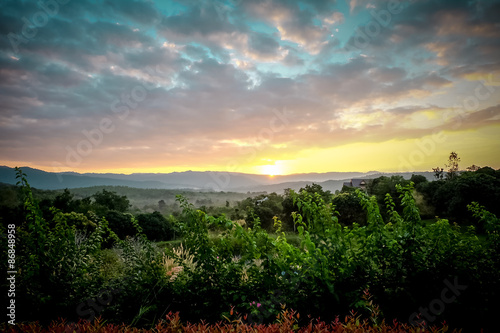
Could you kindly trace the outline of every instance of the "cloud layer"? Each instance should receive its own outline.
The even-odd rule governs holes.
[[[499,131],[486,130],[500,126],[500,1],[494,1],[279,1],[141,1],[137,0],[95,1],[4,1],[0,6],[0,144],[2,164],[28,165],[49,170],[183,171],[188,169],[256,172],[259,166],[288,160],[290,172],[318,171],[317,165],[323,161],[310,161],[310,166],[292,167],[294,159],[302,159],[309,153],[369,144],[390,148],[392,143],[408,142],[398,153],[407,159],[416,148],[413,142],[440,132],[469,139],[474,131],[488,133],[479,144],[488,145],[489,165],[500,167],[498,152]],[[336,163],[331,167],[363,171],[370,161],[358,166],[345,161],[345,168]],[[422,163],[413,163],[415,169],[426,169],[434,160],[428,153]],[[475,150],[457,140],[453,149],[467,153]],[[388,165],[372,160],[380,169],[397,170],[399,165]]]

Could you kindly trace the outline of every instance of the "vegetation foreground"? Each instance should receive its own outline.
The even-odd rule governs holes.
[[[302,333],[353,332],[379,332],[394,333],[398,332],[431,333],[451,332],[445,324],[439,328],[435,326],[427,327],[420,325],[416,327],[406,324],[400,324],[395,320],[390,326],[383,322],[378,325],[367,319],[363,320],[352,315],[346,317],[344,323],[337,319],[329,324],[319,320],[310,320],[308,324],[300,328],[297,323],[300,315],[292,311],[283,310],[277,318],[277,323],[269,324],[246,323],[240,318],[230,321],[208,324],[204,322],[195,324],[187,323],[183,325],[178,314],[167,313],[166,319],[157,324],[151,329],[140,329],[131,327],[124,324],[104,324],[99,317],[92,323],[81,319],[78,323],[68,323],[63,320],[51,323],[47,328],[43,328],[39,323],[22,324],[6,329],[6,333],[23,332],[48,332],[52,333],[81,332],[97,332],[116,333],[120,332],[155,333],[185,332],[189,333],[202,332],[209,332],[226,333],[232,332],[243,333],[247,332],[264,333],[272,333],[295,332]]]
[[[273,223],[279,235],[273,238],[262,227],[256,215],[250,229],[223,216],[215,217],[195,208],[182,197],[177,197],[183,213],[179,216],[182,245],[173,248],[162,249],[147,239],[139,223],[132,218],[137,236],[120,239],[110,228],[106,219],[96,214],[66,213],[53,209],[51,219],[44,218],[25,176],[18,169],[18,176],[24,196],[25,222],[15,229],[15,250],[9,246],[11,238],[1,237],[2,247],[14,251],[16,269],[15,326],[5,323],[0,329],[16,332],[127,332],[199,332],[203,331],[232,332],[444,332],[454,328],[477,331],[481,328],[498,331],[496,320],[500,287],[500,220],[477,203],[470,203],[468,207],[485,232],[485,237],[478,238],[474,227],[461,228],[442,218],[429,225],[422,222],[413,195],[413,183],[396,186],[398,198],[386,194],[383,218],[376,198],[358,190],[356,195],[366,213],[366,225],[353,224],[348,226],[340,224],[334,206],[317,193],[289,192],[296,210],[291,216],[297,231],[299,244],[293,244],[282,231],[282,222],[276,216]],[[2,251],[3,270],[8,272],[9,251]],[[217,238],[209,237],[209,232],[218,234]],[[3,224],[2,234],[8,235]]]

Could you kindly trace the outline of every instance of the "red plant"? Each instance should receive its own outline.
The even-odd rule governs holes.
[[[47,327],[42,327],[39,322],[29,323],[19,323],[13,326],[5,323],[0,326],[0,331],[10,333],[26,332],[31,333],[82,333],[86,332],[99,333],[124,333],[128,332],[141,333],[177,333],[184,332],[189,333],[193,332],[240,333],[250,332],[257,333],[286,333],[290,332],[305,333],[342,333],[346,332],[351,333],[399,333],[403,332],[420,333],[441,333],[448,332],[448,326],[444,322],[440,328],[436,326],[428,327],[416,327],[395,321],[390,326],[383,321],[375,326],[367,319],[362,319],[354,313],[346,317],[342,323],[338,318],[329,324],[319,319],[311,319],[308,324],[299,328],[297,322],[300,315],[292,310],[283,310],[279,316],[277,323],[267,325],[261,324],[246,324],[240,318],[229,322],[210,324],[203,321],[196,323],[182,323],[178,312],[167,314],[165,319],[156,324],[153,329],[143,329],[135,328],[122,324],[105,324],[101,318],[97,318],[93,323],[83,320],[76,323],[67,323],[63,318],[53,322]]]

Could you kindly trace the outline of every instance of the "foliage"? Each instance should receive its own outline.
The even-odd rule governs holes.
[[[418,175],[412,174],[410,181],[414,183],[416,187],[417,186],[420,184],[423,184],[428,182],[427,178],[426,177],[422,175]]]
[[[26,222],[18,234],[24,247],[20,254],[23,277],[21,299],[34,301],[33,320],[45,305],[54,311],[45,318],[54,319],[56,315],[67,315],[80,300],[97,300],[101,289],[112,290],[113,298],[95,312],[113,323],[127,322],[136,326],[154,328],[169,311],[179,311],[185,320],[197,323],[201,318],[207,321],[199,324],[181,324],[180,319],[170,314],[177,330],[223,325],[218,320],[229,317],[237,332],[241,327],[264,330],[264,324],[278,322],[265,327],[270,331],[274,329],[313,331],[316,324],[323,330],[410,330],[415,328],[394,322],[394,328],[385,324],[385,319],[407,322],[410,315],[442,295],[447,281],[458,281],[467,288],[435,316],[439,322],[445,320],[452,327],[471,328],[475,324],[487,328],[493,325],[496,303],[500,293],[499,227],[498,218],[479,204],[472,204],[469,208],[487,232],[487,240],[479,240],[473,227],[462,229],[445,219],[438,219],[434,224],[424,225],[414,198],[414,183],[395,178],[381,178],[372,189],[374,195],[358,190],[348,198],[352,201],[357,200],[365,213],[366,224],[341,225],[336,205],[319,193],[308,191],[288,192],[292,207],[297,207],[291,214],[300,244],[294,246],[284,232],[284,224],[278,215],[272,217],[272,229],[277,230],[277,237],[272,237],[263,227],[260,217],[250,210],[251,228],[227,219],[225,215],[211,216],[179,195],[177,199],[182,211],[175,223],[182,237],[182,245],[162,251],[141,232],[148,232],[143,219],[131,219],[137,235],[120,241],[115,239],[113,249],[101,250],[108,223],[94,215],[86,218],[95,224],[95,229],[89,228],[83,242],[78,240],[76,226],[84,221],[82,215],[66,213],[53,209],[54,220],[46,221],[37,207],[26,181],[22,177],[26,211]],[[493,176],[475,171],[471,176],[464,174],[452,180],[432,183],[457,183]],[[305,321],[307,315],[335,321],[331,324]],[[349,314],[354,309],[364,317],[353,314],[342,322],[336,317]],[[428,182],[421,181],[419,185],[426,189]],[[471,325],[468,318],[477,318]],[[383,188],[389,189],[381,198]],[[301,320],[298,313],[306,314]]]
[[[367,191],[368,195],[375,196],[377,202],[380,207],[381,213],[384,218],[388,218],[385,203],[385,199],[387,193],[392,197],[395,202],[395,210],[401,213],[401,203],[396,185],[400,185],[404,186],[410,183],[410,180],[406,180],[401,175],[388,177],[382,176],[374,179],[367,184]]]
[[[51,222],[44,219],[37,203],[33,198],[32,192],[25,175],[20,169],[16,169],[17,175],[24,199],[24,223],[17,228],[17,266],[22,271],[16,282],[18,289],[23,291],[16,299],[20,308],[31,310],[21,313],[29,319],[44,313],[50,318],[54,313],[66,313],[69,306],[101,283],[99,275],[100,251],[107,225],[105,220],[89,220],[85,217],[76,213],[63,213],[54,208],[54,218]],[[77,224],[81,227],[78,231]],[[82,231],[89,227],[86,232]]]
[[[134,236],[137,232],[136,228],[135,228],[133,220],[134,218],[132,214],[128,213],[124,213],[117,211],[113,210],[109,210],[103,215],[108,222],[110,228],[120,239],[124,239],[128,236]]]
[[[250,197],[238,204],[239,209],[246,212],[245,220],[248,226],[253,226],[255,217],[259,219],[261,227],[271,232],[273,225],[273,217],[275,216],[282,217],[283,208],[282,204],[283,198],[274,192],[272,193],[259,195],[255,197]]]
[[[448,180],[437,181],[419,184],[417,190],[423,194],[429,204],[435,207],[436,214],[442,216],[461,221],[472,220],[472,216],[467,210],[467,205],[474,201],[486,207],[486,209],[496,214],[500,214],[500,207],[497,202],[500,202],[500,174],[491,169],[486,167],[474,172],[462,172],[460,175]]]
[[[315,194],[319,195],[326,204],[330,203],[332,199],[332,194],[330,190],[325,191],[321,186],[321,185],[313,183],[314,184],[308,185],[307,185],[299,190],[299,193],[308,193],[312,195]]]
[[[487,233],[487,240],[489,244],[489,248],[492,252],[493,258],[496,258],[497,265],[500,260],[500,219],[494,214],[486,210],[485,207],[480,205],[476,202],[472,202],[472,203],[466,207],[471,211],[473,215],[478,221],[478,223],[482,224]]]
[[[130,203],[126,196],[119,196],[114,192],[103,189],[102,192],[97,193],[92,196],[95,202],[95,205],[98,212],[104,212],[108,210],[114,210],[120,212],[124,212],[130,207]]]
[[[345,333],[364,332],[377,332],[394,333],[398,332],[421,333],[430,333],[459,332],[456,330],[450,331],[448,326],[445,322],[441,326],[417,327],[402,323],[395,320],[389,325],[384,321],[375,324],[368,319],[363,319],[355,313],[350,314],[342,320],[338,317],[333,321],[328,323],[320,319],[310,319],[299,324],[301,316],[297,311],[283,309],[277,317],[277,322],[273,324],[246,323],[244,318],[231,311],[236,318],[231,318],[212,324],[201,322],[192,323],[188,322],[183,323],[178,312],[174,313],[170,312],[151,329],[139,329],[123,324],[107,324],[100,317],[93,323],[81,320],[76,323],[70,323],[63,320],[52,321],[46,328],[37,322],[19,324],[5,328],[4,332],[8,333],[27,332],[51,333],[76,332],[114,333],[125,332],[145,333],[162,332],[183,332],[187,333],[202,332],[233,332],[276,333],[288,332],[307,333],[341,332]]]
[[[151,213],[139,214],[136,218],[144,233],[149,240],[158,241],[169,240],[173,238],[174,231],[173,228],[174,228],[170,221],[165,218],[162,214],[157,211]]]
[[[366,215],[360,203],[358,197],[354,193],[342,192],[337,195],[333,198],[332,203],[339,214],[338,215],[339,222],[344,226],[349,226],[355,223],[362,225],[366,225]]]

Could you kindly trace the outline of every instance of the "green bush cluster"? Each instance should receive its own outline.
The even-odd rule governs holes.
[[[395,198],[389,194],[384,199],[384,215],[376,198],[360,191],[354,192],[366,214],[366,224],[341,225],[334,206],[326,202],[321,194],[308,191],[290,192],[291,203],[296,209],[292,216],[299,241],[289,242],[279,218],[272,219],[279,236],[274,237],[263,229],[259,217],[253,215],[252,228],[245,227],[222,216],[215,217],[198,210],[183,197],[177,197],[182,210],[179,221],[183,247],[161,249],[147,239],[135,218],[136,236],[120,240],[109,228],[105,219],[94,218],[90,222],[96,225],[85,234],[78,233],[75,224],[87,222],[74,216],[56,213],[52,222],[45,221],[31,195],[29,186],[20,172],[25,196],[26,223],[19,227],[19,261],[22,297],[35,305],[25,319],[39,319],[44,308],[52,308],[45,318],[65,317],[77,321],[77,308],[94,317],[100,315],[113,322],[152,327],[169,312],[178,311],[185,320],[196,322],[202,319],[215,322],[237,310],[244,323],[270,323],[286,307],[307,316],[329,320],[348,314],[353,309],[378,324],[384,319],[388,322],[395,318],[407,323],[411,315],[441,295],[444,281],[457,281],[468,288],[432,320],[428,318],[426,324],[437,324],[444,320],[452,327],[488,327],[493,324],[500,288],[499,219],[475,202],[468,208],[484,226],[486,238],[478,239],[473,226],[463,230],[443,218],[430,225],[423,224],[413,196],[413,184],[394,186],[402,209],[396,210]],[[369,304],[366,299],[366,289],[374,296]],[[109,250],[102,250],[106,241],[114,244]],[[104,293],[109,294],[105,302],[97,303]],[[378,304],[376,317],[372,301]]]

